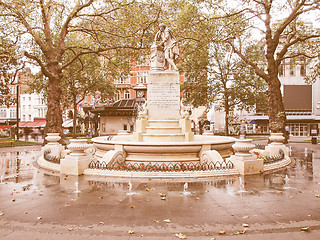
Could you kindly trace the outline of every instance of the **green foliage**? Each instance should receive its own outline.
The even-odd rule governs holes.
[[[0,32],[0,80],[1,78],[0,85],[0,105],[4,105],[8,107],[16,103],[15,98],[11,95],[9,86],[14,87],[12,84],[15,84],[17,74],[24,66],[19,60],[16,51],[16,47],[15,43],[9,38],[4,36]]]

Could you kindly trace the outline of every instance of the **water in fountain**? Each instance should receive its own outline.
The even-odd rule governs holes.
[[[292,152],[292,148],[293,147],[289,146],[289,156],[291,156]]]
[[[0,178],[0,184],[4,184],[3,179],[4,179],[3,174]]]
[[[292,189],[292,187],[290,187],[289,182],[289,178],[287,174],[286,175],[284,179],[285,183],[283,187],[283,189]]]
[[[239,177],[240,187],[240,189],[236,192],[240,193],[244,193],[248,191],[246,190],[245,189],[245,188],[242,177]]]
[[[188,185],[187,181],[184,185],[182,195],[191,195],[191,192],[187,191],[188,189]]]
[[[135,192],[132,192],[132,185],[131,181],[129,181],[128,186],[129,186],[129,190],[128,193],[125,194],[130,196],[131,195],[135,195],[139,193]]]
[[[306,147],[304,150],[305,158],[307,158],[308,154],[308,149]]]
[[[77,194],[82,192],[78,189],[79,185],[79,182],[75,182],[75,186],[76,190],[75,189],[74,193],[78,193]]]

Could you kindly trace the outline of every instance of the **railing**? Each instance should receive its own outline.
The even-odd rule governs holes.
[[[112,164],[107,164],[105,161],[101,162],[93,160],[89,164],[89,168],[91,169],[114,170],[119,171],[152,172],[175,172],[196,171],[219,170],[227,170],[235,168],[231,161],[225,162],[220,162],[218,161],[214,163],[191,163],[193,162],[187,163],[183,162],[177,163],[145,163],[125,163],[127,162],[121,163],[117,162]]]

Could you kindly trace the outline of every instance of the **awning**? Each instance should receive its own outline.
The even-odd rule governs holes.
[[[45,127],[46,123],[46,121],[44,120],[37,120],[39,121],[27,122],[19,122],[19,127],[28,127],[32,128],[39,127]]]
[[[0,125],[0,129],[9,129],[15,127],[12,125]]]
[[[69,119],[65,121],[64,121],[62,125],[63,128],[66,128],[73,127],[73,119]]]

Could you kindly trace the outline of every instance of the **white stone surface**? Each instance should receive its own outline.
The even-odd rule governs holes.
[[[147,81],[148,85],[147,88],[147,92],[148,114],[150,119],[180,119],[180,84],[179,80],[180,78],[178,72],[164,71],[160,72],[154,71],[150,71],[148,77]]]

